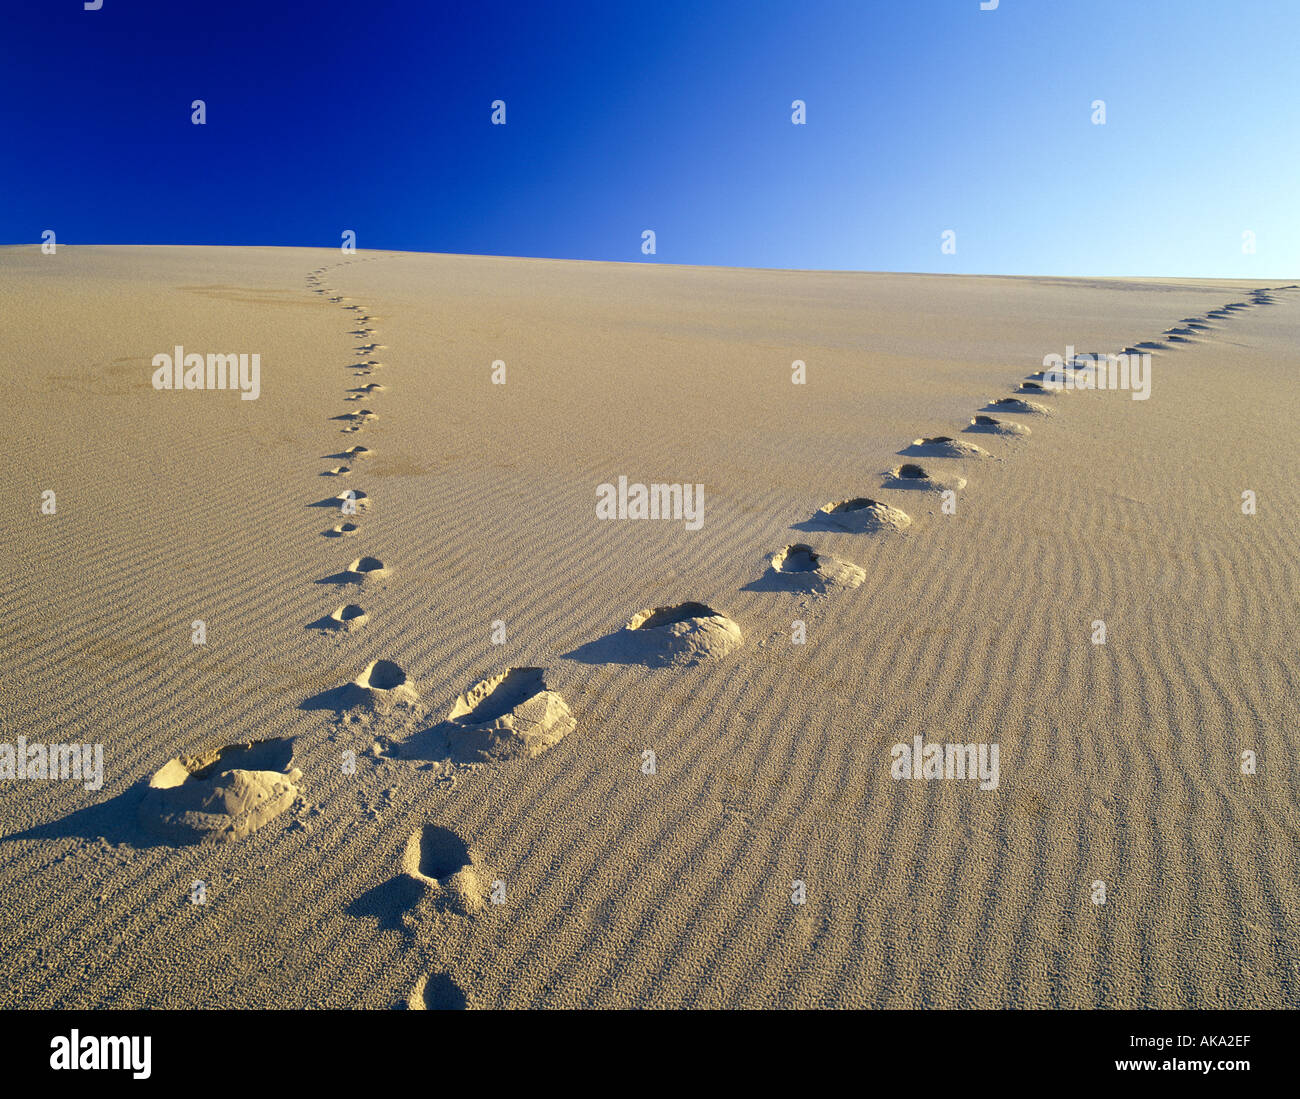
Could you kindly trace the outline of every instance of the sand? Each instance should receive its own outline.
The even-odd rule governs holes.
[[[0,1004],[7,1007],[1294,1007],[1300,1005],[1300,678],[1295,455],[1300,408],[1300,291],[1247,282],[1057,279],[758,271],[298,249],[73,247],[0,249],[7,501],[0,614],[0,742],[103,744],[103,781],[0,779]],[[1150,352],[1151,392],[1053,390],[1042,358],[1068,350]],[[153,356],[188,352],[260,355],[260,392],[155,390]],[[999,782],[894,778],[896,747],[923,744],[997,745]],[[598,485],[704,486],[703,520],[596,518]],[[150,828],[149,780],[163,769],[228,818],[186,830]],[[626,636],[638,613],[689,604],[716,612],[670,622],[692,659]],[[827,523],[827,504],[877,500],[871,523]],[[183,761],[236,761],[219,775]]]

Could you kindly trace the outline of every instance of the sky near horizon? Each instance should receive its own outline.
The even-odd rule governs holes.
[[[986,12],[977,0],[797,3],[744,0],[455,5],[436,3],[174,3],[107,0],[94,12],[77,0],[50,0],[9,8],[1,54],[0,244],[38,243],[49,228],[61,243],[336,246],[351,229],[360,248],[749,267],[1081,276],[1300,277],[1300,3],[1278,0],[1237,4],[1197,0],[1003,0]],[[192,124],[193,100],[205,101],[206,124]],[[505,101],[505,125],[492,124],[495,100]],[[805,102],[805,124],[792,124],[794,100]],[[654,231],[655,254],[642,253],[644,231]]]

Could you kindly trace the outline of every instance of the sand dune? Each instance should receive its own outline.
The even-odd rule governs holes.
[[[104,744],[103,781],[0,780],[0,1003],[28,1007],[1297,1006],[1300,1002],[1300,787],[1296,442],[1300,288],[1204,281],[1026,279],[733,270],[321,250],[65,247],[0,249],[7,368],[6,479],[13,500],[0,605],[0,742]],[[153,356],[174,350],[260,356],[260,394],[152,386]],[[998,745],[997,784],[895,778],[893,750],[917,743]],[[596,517],[598,485],[704,486],[703,521]],[[1101,376],[1106,353],[1150,354],[1149,395],[1071,385]]]

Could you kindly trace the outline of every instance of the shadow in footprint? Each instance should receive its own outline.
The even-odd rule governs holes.
[[[441,880],[449,877],[470,864],[470,853],[466,844],[455,832],[442,826],[425,824],[420,835],[418,850],[418,860],[414,868],[426,878]]]
[[[353,603],[340,606],[336,610],[316,621],[308,624],[306,628],[323,630],[333,632],[349,632],[362,627],[367,623],[368,617],[361,605]]]
[[[425,1010],[466,1010],[468,1006],[467,998],[464,992],[447,973],[439,972],[429,976],[425,983],[422,995],[422,1002]]]

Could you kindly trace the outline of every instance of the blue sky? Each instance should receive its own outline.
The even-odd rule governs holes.
[[[83,11],[80,0],[49,0],[9,8],[0,54],[0,243],[36,242],[50,228],[62,243],[337,245],[346,228],[367,248],[737,266],[1057,275],[1140,275],[1293,278],[1300,274],[1300,5],[1291,0],[1003,0],[990,12],[973,0],[593,3],[446,5],[439,3],[170,3],[104,0],[101,11]],[[491,126],[491,103],[505,100],[507,125]],[[807,102],[807,125],[791,125],[793,100]],[[192,100],[206,101],[207,125],[191,124]],[[655,230],[657,254],[641,254],[642,230]],[[1092,124],[1093,100],[1106,101],[1106,125]],[[956,254],[940,251],[943,231],[955,232]],[[1255,233],[1255,254],[1242,252],[1245,231]]]

